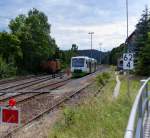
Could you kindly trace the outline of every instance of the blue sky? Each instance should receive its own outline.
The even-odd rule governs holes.
[[[79,47],[79,49],[86,49],[90,48],[90,37],[88,33],[90,31],[94,32],[93,39],[93,49],[99,49],[99,43],[102,43],[102,50],[110,50],[114,47],[118,46],[121,43],[125,41],[126,35],[126,21],[125,0],[0,0],[0,30],[8,30],[8,24],[10,19],[14,18],[19,14],[26,14],[30,8],[36,8],[42,11],[47,15],[49,19],[49,23],[51,24],[51,35],[56,41],[58,45],[61,49],[67,49],[71,48],[72,43],[76,43]],[[129,0],[129,32],[131,33],[134,29],[136,24],[139,20],[143,10],[148,3],[148,0]]]

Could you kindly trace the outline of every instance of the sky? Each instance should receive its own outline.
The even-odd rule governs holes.
[[[45,13],[48,17],[49,24],[51,24],[51,36],[55,39],[57,44],[61,49],[65,50],[70,49],[72,44],[74,43],[78,45],[79,49],[90,49],[90,37],[89,32],[94,32],[93,37],[93,49],[105,51],[111,50],[113,48],[118,46],[125,41],[126,37],[126,5],[125,7],[126,1],[124,0],[0,0],[0,31],[8,30],[8,25],[10,20],[15,18],[18,14],[26,14],[30,9],[35,8]],[[149,4],[147,0],[129,0],[129,35],[135,28],[135,26],[140,18],[143,10],[144,10],[145,6]]]

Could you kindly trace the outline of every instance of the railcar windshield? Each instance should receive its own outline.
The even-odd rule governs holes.
[[[84,67],[84,63],[85,59],[81,58],[75,58],[73,59],[72,60],[72,67]]]

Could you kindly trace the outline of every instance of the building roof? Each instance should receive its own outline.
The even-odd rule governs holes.
[[[126,43],[131,41],[132,39],[135,35],[136,31],[134,30],[129,36],[126,40]]]

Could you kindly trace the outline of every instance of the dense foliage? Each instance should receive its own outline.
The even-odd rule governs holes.
[[[1,56],[0,59],[0,78],[10,77],[16,75],[17,69],[13,63],[6,63],[6,61],[4,61],[4,60]]]
[[[111,52],[110,53],[109,60],[110,64],[115,65],[117,65],[117,62],[119,58],[123,55],[125,44],[121,44],[119,47],[113,48]]]
[[[138,74],[143,75],[150,75],[150,17],[147,7],[142,15],[142,17],[136,27],[136,56],[138,63],[137,61],[136,71]]]
[[[42,60],[45,60],[54,55],[56,50],[57,46],[54,39],[50,37],[50,24],[48,23],[48,19],[46,15],[42,12],[41,12],[36,9],[34,9],[29,11],[27,16],[23,15],[20,15],[10,22],[9,26],[12,33],[12,34],[17,36],[21,43],[20,42],[20,47],[22,51],[23,58],[20,61],[18,65],[21,69],[26,70],[32,72],[36,72]]]
[[[61,52],[60,57],[60,58],[62,62],[62,68],[66,68],[69,64],[70,66],[71,57],[77,56],[78,54],[78,46],[76,44],[72,44],[72,46],[70,50],[63,51],[59,51]]]
[[[8,32],[1,32],[0,35],[0,59],[1,57],[0,64],[0,70],[1,72],[0,77],[9,76],[11,76],[8,74],[24,73],[22,72],[33,73],[39,72],[39,68],[40,64],[43,60],[47,60],[48,58],[56,56],[56,51],[58,54],[58,49],[54,39],[50,36],[50,24],[48,23],[48,19],[46,15],[42,12],[41,12],[36,9],[33,9],[29,11],[27,15],[20,15],[18,16],[14,19],[10,21],[9,26],[10,30],[8,34]],[[7,71],[8,66],[9,68],[9,72]],[[13,73],[8,73],[10,72],[15,72]]]
[[[4,32],[0,33],[0,78],[11,77],[9,76],[16,75],[17,71],[17,62],[22,59],[22,52],[20,46],[20,41],[15,35],[7,33],[8,32]]]
[[[55,41],[51,36],[51,26],[48,22],[48,18],[47,17],[44,13],[37,10],[37,9],[33,9],[29,11],[27,15],[23,15],[23,14],[18,16],[14,19],[10,21],[9,25],[10,31],[8,32],[0,32],[0,78],[8,77],[13,75],[20,74],[33,73],[37,73],[41,71],[40,69],[40,65],[41,63],[49,58],[56,58],[60,59],[64,66],[63,65],[64,69],[70,63],[70,59],[71,57],[76,55],[78,48],[76,44],[73,44],[71,49],[68,51],[61,51],[58,47]]]

